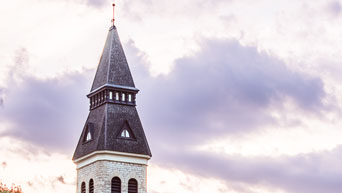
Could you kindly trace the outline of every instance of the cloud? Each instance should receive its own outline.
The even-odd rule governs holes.
[[[86,3],[90,6],[92,6],[98,8],[103,7],[107,2],[109,6],[110,5],[108,0],[86,0]]]
[[[2,89],[0,89],[0,107],[4,106],[3,105],[3,99],[1,95],[2,95]]]
[[[332,151],[303,154],[293,156],[265,157],[247,157],[239,155],[227,155],[204,152],[189,151],[188,146],[202,145],[209,139],[217,139],[223,136],[238,133],[252,132],[267,125],[274,125],[277,129],[282,128],[278,124],[276,119],[271,116],[270,110],[276,110],[282,113],[296,113],[286,111],[287,102],[291,101],[297,111],[307,116],[314,116],[317,120],[323,112],[331,110],[329,106],[322,102],[328,95],[325,91],[323,82],[320,78],[301,72],[297,72],[287,67],[285,63],[276,58],[265,53],[259,53],[255,47],[246,47],[233,40],[204,40],[200,51],[191,56],[179,59],[170,74],[153,78],[146,76],[147,72],[141,67],[146,65],[145,55],[135,48],[133,42],[127,45],[128,58],[135,62],[130,63],[137,86],[140,90],[137,101],[139,111],[154,155],[153,162],[169,168],[174,168],[200,176],[210,178],[215,178],[225,181],[227,185],[239,192],[252,192],[248,187],[259,186],[296,193],[336,193],[341,190],[342,168],[339,163],[342,147],[339,147]]]
[[[243,46],[233,40],[204,40],[201,45],[202,49],[194,55],[177,60],[174,69],[169,75],[152,78],[137,79],[137,85],[141,91],[138,95],[137,102],[145,128],[152,139],[152,150],[159,151],[161,143],[173,149],[177,149],[185,145],[199,145],[210,139],[215,139],[237,133],[250,132],[265,126],[279,126],[278,119],[272,117],[270,111],[275,110],[286,115],[286,106],[289,102],[294,105],[296,111],[318,117],[324,111],[330,109],[322,102],[326,95],[322,79],[307,74],[291,70],[280,60],[265,53],[258,52],[256,48]],[[300,118],[296,121],[300,124]]]
[[[70,2],[74,2],[78,4],[83,4],[84,6],[84,4],[92,8],[100,9],[104,7],[110,7],[113,1],[114,0],[73,0]],[[68,2],[70,1],[68,0],[64,0]]]
[[[213,154],[188,152],[186,147],[200,145],[207,140],[242,132],[251,132],[265,125],[277,125],[277,120],[270,115],[270,109],[277,109],[281,111],[285,109],[286,103],[290,100],[299,112],[315,116],[319,115],[329,108],[322,102],[326,95],[322,79],[300,72],[296,72],[288,68],[282,61],[265,53],[259,53],[255,47],[246,47],[233,40],[202,40],[202,49],[191,56],[178,59],[172,72],[166,76],[151,77],[146,70],[147,63],[144,54],[136,49],[133,42],[128,42],[125,48],[137,87],[141,90],[138,96],[137,102],[140,115],[155,157],[154,161],[158,164],[168,162],[171,166],[197,173],[204,176],[222,178],[228,181],[275,186],[290,190],[294,189],[306,191],[311,190],[305,186],[301,190],[292,178],[301,180],[309,184],[323,179],[322,183],[332,183],[332,188],[340,187],[326,177],[330,171],[324,171],[324,177],[318,176],[314,179],[306,175],[310,169],[316,169],[311,161],[320,164],[319,156],[285,157],[274,160],[267,158],[252,159],[239,156],[229,157],[218,156]],[[53,151],[64,149],[74,148],[79,136],[88,112],[88,101],[85,96],[89,90],[94,71],[86,70],[82,72],[67,73],[54,78],[42,80],[26,74],[13,74],[9,79],[9,84],[3,91],[6,97],[4,105],[0,110],[0,121],[7,123],[11,126],[6,132],[1,134],[33,142]],[[18,59],[14,68],[25,65],[29,58],[23,61]],[[21,58],[26,51],[18,54],[17,58]],[[323,162],[335,166],[328,159]]]
[[[334,16],[338,16],[340,15],[342,10],[342,6],[340,2],[341,1],[333,0],[335,1],[330,1],[328,4],[328,11]]]
[[[89,86],[89,77],[84,73],[76,73],[66,74],[57,78],[41,80],[31,76],[24,76],[20,82],[13,82],[6,90],[6,99],[3,106],[0,110],[0,118],[1,122],[7,123],[12,126],[1,136],[10,136],[33,142],[34,144],[43,145],[50,148],[63,149],[72,147],[76,144],[78,136],[83,126],[88,109],[86,96]]]
[[[166,18],[172,16],[172,19],[181,15],[183,19],[197,15],[198,16],[205,14],[212,14],[212,11],[220,8],[218,7],[226,6],[232,4],[233,0],[201,0],[193,1],[195,0],[181,1],[177,1],[155,0],[143,0],[141,1],[124,1],[119,3],[123,3],[123,10],[125,10],[125,16],[130,17],[133,19],[143,21],[141,19],[146,13],[154,15],[158,15],[158,17]]]
[[[11,72],[9,74],[6,88],[2,88],[2,94],[6,97],[3,101],[3,105],[0,109],[0,122],[5,123],[7,129],[1,133],[1,137],[10,136],[19,139],[29,141],[36,145],[42,146],[50,150],[70,150],[74,148],[76,144],[88,111],[88,102],[85,95],[89,92],[91,77],[93,76],[89,69],[81,72],[72,72],[61,75],[55,78],[45,79],[40,79],[25,73],[26,64],[29,60],[29,55],[26,49],[20,49],[16,54]]]
[[[222,179],[228,184],[245,184],[246,187],[255,186],[260,186],[285,190],[286,192],[297,193],[337,193],[341,191],[342,187],[342,167],[340,163],[342,149],[342,145],[331,151],[302,154],[295,156],[281,156],[276,158],[264,157],[246,157],[238,155],[230,155],[228,156],[206,152],[180,151],[174,154],[163,154],[168,159],[172,159],[172,162],[164,162],[162,165],[166,167],[176,168],[185,171],[204,177]]]

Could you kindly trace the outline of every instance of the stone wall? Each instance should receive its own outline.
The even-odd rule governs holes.
[[[86,193],[89,193],[89,180],[92,179],[94,180],[94,193],[111,193],[111,181],[113,177],[119,177],[121,180],[121,193],[128,193],[128,181],[132,178],[136,179],[138,183],[138,193],[147,193],[147,187],[146,180],[147,170],[146,172],[147,166],[143,165],[128,163],[119,162],[111,161],[97,161],[93,163],[81,168],[77,169],[77,193],[81,193],[81,183],[84,182],[86,183]]]

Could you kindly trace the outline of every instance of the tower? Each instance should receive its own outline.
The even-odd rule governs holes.
[[[117,32],[117,28],[113,25],[109,31],[103,51],[90,92],[87,96],[90,101],[90,110],[73,157],[73,161],[77,166],[77,193],[147,193],[146,181],[147,161],[152,157],[145,134],[136,109],[136,95],[139,90],[135,87],[131,73]]]

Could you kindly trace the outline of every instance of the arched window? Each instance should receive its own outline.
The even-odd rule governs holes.
[[[85,182],[82,182],[81,187],[81,193],[86,193],[86,186]]]
[[[120,178],[116,177],[114,177],[113,179],[112,177],[111,192],[112,193],[121,193],[121,182]]]
[[[129,180],[128,185],[128,193],[138,193],[138,185],[137,180],[132,178],[132,179]]]
[[[90,179],[89,184],[89,193],[94,193],[94,183],[93,179]]]

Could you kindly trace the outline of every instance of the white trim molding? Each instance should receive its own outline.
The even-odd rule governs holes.
[[[81,168],[97,161],[111,161],[129,163],[139,164],[143,165],[147,165],[148,161],[151,157],[147,155],[143,155],[130,153],[119,152],[113,151],[96,151],[92,153],[91,153],[76,160],[73,162],[77,165],[77,169]]]

